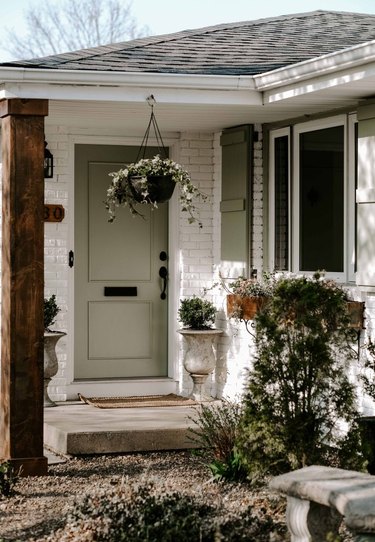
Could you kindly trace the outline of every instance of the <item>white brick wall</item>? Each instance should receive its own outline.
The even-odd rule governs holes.
[[[219,207],[221,196],[221,159],[220,134],[204,133],[182,133],[175,147],[179,162],[189,170],[193,180],[210,198],[208,202],[198,204],[203,225],[201,230],[197,224],[189,225],[184,213],[179,213],[179,230],[178,234],[180,297],[202,294],[203,288],[209,288],[217,281],[220,268],[220,216]],[[63,204],[67,218],[60,224],[45,224],[45,296],[56,294],[58,303],[62,310],[54,327],[68,332],[73,308],[70,304],[68,256],[69,242],[73,233],[69,229],[72,222],[70,214],[72,208],[74,181],[72,177],[71,132],[67,127],[48,124],[46,128],[46,140],[55,160],[55,174],[53,179],[46,181],[46,202]],[[225,331],[217,343],[217,367],[209,381],[208,387],[212,394],[234,398],[242,392],[245,374],[253,356],[253,337],[247,332],[243,323],[237,323],[226,316],[226,292],[216,287],[208,292],[207,297],[213,300],[218,308],[217,326]],[[252,263],[260,275],[263,268],[263,166],[261,125],[254,128],[259,132],[259,141],[254,144],[254,155],[253,188]],[[71,338],[69,334],[58,343],[59,371],[50,386],[50,396],[56,400],[65,400],[73,360],[68,358],[68,345]],[[179,381],[179,390],[186,394],[192,387],[191,380],[183,368],[183,339],[177,335],[180,348],[178,352],[178,369],[176,377]],[[375,341],[375,295],[362,295],[367,307],[366,333],[363,337],[363,343],[369,333]],[[362,400],[363,406],[367,408],[372,407],[368,401]],[[361,356],[365,355],[362,348]]]
[[[218,318],[218,327],[224,329],[224,334],[219,340],[217,356],[217,367],[215,375],[215,390],[218,396],[222,396],[234,399],[242,394],[247,370],[251,365],[251,360],[254,354],[253,337],[246,331],[245,324],[226,317],[226,292],[221,288],[215,290],[215,303],[219,309]],[[253,198],[253,210],[252,237],[251,243],[252,247],[251,258],[252,266],[261,273],[263,266],[263,159],[262,154],[263,142],[261,125],[255,125],[255,130],[259,133],[258,142],[254,142]],[[215,229],[213,239],[215,258],[215,280],[219,282],[220,262],[220,222],[219,203],[215,209]],[[215,141],[216,145],[215,180],[221,181],[220,177],[221,163],[221,153],[218,137]],[[217,202],[220,202],[220,182],[216,182],[215,186]],[[248,329],[252,331],[250,323]]]
[[[258,132],[258,141],[254,143],[254,160],[253,183],[253,214],[252,237],[252,250],[251,259],[253,268],[258,269],[258,275],[259,277],[263,269],[263,218],[264,214],[263,201],[263,139],[262,126],[257,123],[254,127],[255,131]]]
[[[220,264],[220,215],[219,208],[221,193],[221,150],[219,140],[221,134],[191,133],[182,133],[177,148],[180,163],[188,169],[195,184],[210,197],[208,203],[198,203],[203,228],[189,224],[183,212],[179,216],[180,282],[180,297],[202,294],[203,288],[210,288],[217,278]],[[55,174],[53,179],[46,181],[46,202],[64,204],[67,220],[59,224],[46,224],[45,235],[45,296],[56,294],[58,303],[62,310],[58,317],[55,328],[68,332],[68,315],[73,311],[73,307],[68,307],[68,244],[69,234],[68,230],[69,204],[72,200],[73,182],[69,160],[69,132],[67,128],[48,126],[46,137],[50,149],[55,158]],[[244,373],[250,362],[252,338],[246,331],[243,324],[238,324],[226,318],[225,291],[212,290],[207,295],[219,308],[217,325],[226,332],[218,341],[217,352],[218,361],[216,370],[210,380],[208,387],[211,393],[233,397],[242,391]],[[255,146],[256,165],[254,171],[254,191],[253,258],[254,264],[260,271],[262,264],[261,219],[262,207],[262,144],[261,139]],[[69,340],[69,335],[58,342],[59,372],[50,385],[50,395],[55,400],[62,400],[66,399],[67,367],[67,344]],[[191,379],[183,368],[183,339],[179,337],[180,347],[178,365],[179,390],[184,393],[188,393],[192,387]]]
[[[45,248],[44,252],[45,262],[45,298],[55,294],[57,303],[61,310],[52,329],[68,332],[68,250],[68,237],[69,201],[72,196],[70,192],[73,186],[73,181],[69,174],[68,131],[66,127],[47,126],[46,131],[46,139],[49,148],[54,158],[54,178],[45,180],[45,203],[51,203],[62,204],[65,210],[65,220],[60,223],[45,223]],[[69,335],[59,340],[57,344],[57,351],[59,362],[59,369],[57,375],[53,379],[49,387],[49,392],[54,401],[66,400],[65,385],[67,381],[67,343]]]
[[[211,286],[213,269],[213,245],[212,247],[214,196],[214,135],[209,133],[182,133],[180,141],[181,148],[179,160],[191,175],[193,183],[197,185],[210,199],[206,202],[198,203],[199,215],[203,227],[199,228],[197,224],[189,224],[183,213],[180,213],[179,234],[180,260],[180,275],[181,279],[180,296],[182,298],[194,295],[201,295],[203,288]],[[192,388],[192,383],[190,377],[183,368],[183,359],[185,343],[181,336],[180,343],[182,349],[179,353],[179,392],[188,393]]]

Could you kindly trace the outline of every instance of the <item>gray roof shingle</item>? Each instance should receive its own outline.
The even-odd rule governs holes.
[[[269,71],[340,50],[375,39],[375,15],[342,12],[322,11],[311,12],[236,23],[224,24],[165,35],[155,36],[35,59],[2,63],[1,66],[47,69],[159,73],[221,75],[253,75]]]

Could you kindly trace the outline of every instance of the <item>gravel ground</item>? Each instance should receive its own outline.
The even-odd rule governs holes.
[[[80,502],[85,494],[93,495],[97,493],[109,492],[120,486],[153,481],[156,488],[161,487],[193,496],[202,502],[219,506],[221,515],[235,516],[248,509],[256,521],[265,525],[255,537],[237,539],[258,542],[286,542],[290,540],[285,528],[285,500],[269,491],[267,486],[252,488],[247,483],[218,483],[211,480],[209,470],[190,452],[183,452],[166,452],[73,458],[68,459],[65,463],[49,466],[49,476],[20,478],[15,487],[15,493],[12,497],[0,499],[0,542],[33,541],[56,542],[93,540],[89,525],[72,525],[69,514],[76,502]]]

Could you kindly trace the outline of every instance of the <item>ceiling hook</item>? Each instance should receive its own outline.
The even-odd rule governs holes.
[[[156,99],[155,99],[153,94],[152,94],[146,98],[146,100],[149,106],[152,107],[156,104]]]

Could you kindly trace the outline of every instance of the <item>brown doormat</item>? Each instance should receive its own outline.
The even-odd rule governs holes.
[[[86,397],[79,393],[78,396],[81,401],[89,405],[104,409],[119,408],[159,407],[182,406],[187,406],[196,405],[197,403],[192,399],[180,396],[174,394],[162,395],[136,396],[122,397]]]

